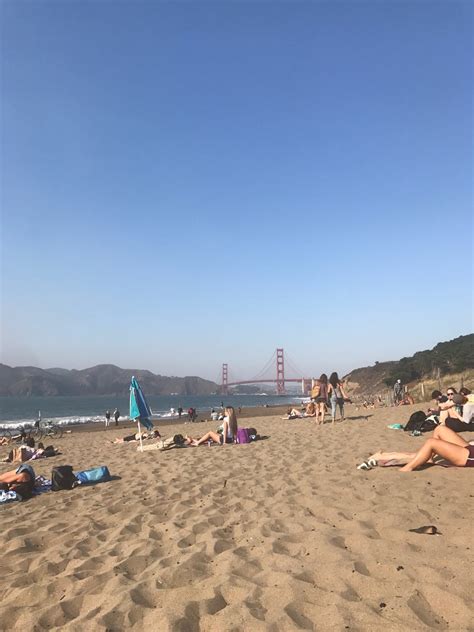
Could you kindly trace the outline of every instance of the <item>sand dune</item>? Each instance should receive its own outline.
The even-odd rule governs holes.
[[[288,630],[474,630],[469,614],[472,607],[472,527],[469,515],[472,504],[473,470],[434,468],[406,475],[393,468],[377,468],[369,472],[356,471],[356,464],[378,448],[415,449],[423,441],[386,428],[387,424],[406,420],[413,408],[357,412],[349,409],[346,423],[318,428],[309,420],[283,421],[278,417],[257,418],[251,423],[270,438],[255,444],[139,453],[132,445],[106,445],[106,439],[117,434],[114,430],[73,434],[59,442],[63,455],[35,463],[37,474],[50,475],[52,465],[69,463],[77,470],[106,463],[117,479],[99,486],[45,494],[32,500],[1,507],[3,553],[2,557],[0,629],[37,630],[116,630],[131,629],[187,631]],[[213,424],[167,426],[166,435],[185,431],[202,432]],[[411,528],[434,523],[443,535],[429,536],[408,532]]]

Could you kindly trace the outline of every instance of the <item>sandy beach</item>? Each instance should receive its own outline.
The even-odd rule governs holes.
[[[474,630],[472,619],[472,469],[433,467],[406,475],[391,467],[358,472],[356,465],[377,449],[416,450],[424,439],[386,428],[389,423],[404,423],[419,406],[359,411],[349,405],[345,422],[317,428],[312,420],[283,421],[280,414],[249,418],[241,425],[254,426],[267,439],[247,445],[203,447],[139,453],[133,444],[111,445],[107,440],[127,433],[126,429],[71,433],[57,443],[63,455],[34,462],[36,473],[49,477],[53,466],[68,463],[76,470],[107,464],[115,480],[96,486],[40,495],[29,501],[1,506],[2,542],[0,629],[5,630],[113,630],[136,629],[170,631],[320,630],[325,631]],[[196,435],[216,426],[213,422],[162,427],[166,437],[178,432]],[[442,535],[428,536],[408,531],[423,525],[436,525]],[[1,473],[12,467],[1,464]],[[9,449],[1,448],[1,458]]]

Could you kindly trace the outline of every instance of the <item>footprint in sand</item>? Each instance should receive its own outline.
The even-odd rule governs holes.
[[[434,612],[430,604],[420,591],[415,591],[415,593],[408,599],[407,604],[418,618],[431,629],[435,629],[444,630],[448,629],[448,625],[442,617]]]

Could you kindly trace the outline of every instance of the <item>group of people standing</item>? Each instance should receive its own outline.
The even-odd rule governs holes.
[[[344,389],[343,383],[338,376],[337,372],[333,372],[328,379],[327,374],[323,373],[315,382],[311,392],[311,398],[315,405],[315,415],[318,426],[323,423],[329,404],[331,409],[332,424],[336,422],[337,409],[339,408],[341,422],[344,418],[344,404],[348,399]]]
[[[115,426],[119,426],[119,421],[121,414],[117,407],[114,409],[113,415],[115,422]],[[109,428],[111,418],[111,414],[110,410],[107,410],[105,414],[105,428]]]
[[[323,424],[327,410],[330,406],[331,412],[332,423],[335,423],[338,408],[340,412],[340,420],[344,420],[344,403],[350,401],[345,392],[343,382],[335,371],[328,377],[324,372],[314,383],[311,392],[311,400],[305,407],[303,413],[294,408],[288,410],[288,419],[293,419],[307,417],[315,417],[317,425]]]

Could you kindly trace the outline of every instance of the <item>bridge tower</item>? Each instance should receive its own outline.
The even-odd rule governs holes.
[[[228,365],[229,364],[225,363],[222,366],[222,378],[221,391],[223,395],[227,395],[228,393]]]
[[[276,389],[278,395],[284,395],[286,391],[285,390],[285,384],[284,361],[284,348],[277,348],[276,353],[276,366],[277,370],[276,379]]]

